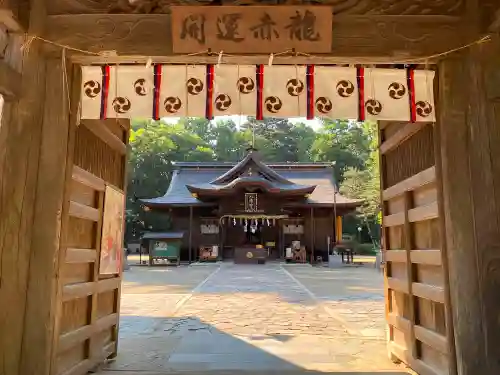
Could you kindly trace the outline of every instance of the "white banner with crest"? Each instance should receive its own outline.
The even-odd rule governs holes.
[[[331,66],[249,65],[206,65],[186,66],[182,65],[126,66],[105,66],[82,66],[81,114],[83,119],[127,118],[137,117],[158,119],[162,117],[205,117],[211,120],[214,116],[231,115],[255,116],[258,120],[264,117],[325,117],[335,119],[379,120],[421,122],[435,122],[433,88],[435,72],[429,70],[367,68],[355,68]]]

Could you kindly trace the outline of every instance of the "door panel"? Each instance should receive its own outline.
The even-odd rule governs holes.
[[[85,374],[107,358],[116,356],[117,347],[121,277],[122,267],[119,263],[123,254],[122,246],[125,179],[127,157],[126,152],[129,130],[129,122],[110,120],[83,121],[76,130],[71,181],[67,185],[66,197],[69,201],[66,224],[62,229],[63,241],[61,249],[64,261],[60,269],[59,287],[60,293],[56,327],[55,359],[52,368],[52,375],[62,374],[75,375]],[[107,260],[106,264],[101,263],[103,258]]]
[[[447,276],[444,265],[443,249],[444,245],[440,213],[438,176],[436,170],[434,152],[434,139],[435,129],[432,124],[419,125],[410,123],[380,122],[379,129],[381,182],[381,195],[383,210],[383,249],[385,262],[386,312],[388,327],[388,350],[392,359],[405,362],[419,373],[432,375],[449,374],[452,367],[449,362],[453,346],[448,341],[452,339],[451,319],[447,319],[446,308],[448,303],[447,292]]]

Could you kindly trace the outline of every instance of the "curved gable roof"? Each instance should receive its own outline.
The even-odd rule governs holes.
[[[356,207],[361,205],[363,201],[347,198],[338,193],[338,189],[334,181],[332,165],[328,163],[270,163],[268,167],[295,186],[316,186],[304,203],[317,206],[333,206]],[[174,164],[178,169],[174,171],[171,182],[164,196],[150,199],[141,199],[142,202],[149,206],[175,206],[208,205],[194,197],[187,187],[210,184],[234,169],[235,164],[226,162],[180,162]]]

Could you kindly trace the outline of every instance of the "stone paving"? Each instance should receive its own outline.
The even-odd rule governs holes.
[[[409,371],[388,361],[385,343],[384,304],[381,274],[370,268],[347,268],[337,269],[317,268],[304,265],[238,265],[224,263],[210,265],[153,269],[133,267],[124,274],[121,311],[119,356],[108,367],[111,373],[121,374],[150,371],[156,374],[165,374],[174,371],[203,372],[246,371],[262,374],[269,371],[278,371],[287,373],[316,372],[342,372],[359,375],[377,372],[405,374]]]

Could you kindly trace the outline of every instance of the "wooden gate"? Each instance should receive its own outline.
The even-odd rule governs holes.
[[[82,121],[76,130],[71,174],[66,187],[66,205],[63,209],[63,218],[59,289],[59,296],[51,374],[78,375],[86,373],[105,359],[116,354],[120,295],[121,271],[120,260],[123,253],[122,236],[123,224],[126,153],[128,137],[128,123],[111,120],[101,121]]]
[[[383,213],[383,249],[385,258],[386,314],[388,325],[389,354],[393,360],[405,362],[421,375],[456,375],[456,365],[448,287],[448,274],[446,258],[446,248],[441,209],[439,160],[436,160],[435,146],[437,142],[436,135],[436,125],[407,123],[381,122],[379,128],[381,182]]]

